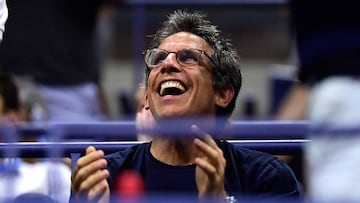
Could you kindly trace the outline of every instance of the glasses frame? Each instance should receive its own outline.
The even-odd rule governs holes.
[[[168,54],[167,55],[165,58],[168,57],[169,54],[173,53],[175,54],[177,63],[182,66],[186,67],[190,67],[194,65],[199,65],[201,55],[205,55],[210,61],[214,66],[215,64],[215,63],[211,57],[203,50],[192,48],[186,48],[176,51],[169,51],[162,49],[156,48],[152,48],[154,49],[148,49],[144,51],[143,50],[144,61],[146,65],[150,70],[155,69],[161,66],[162,64],[163,63],[156,65],[151,65],[147,63],[146,57],[149,52],[156,50],[160,50]],[[193,51],[198,53],[198,62],[195,64],[188,65],[183,63],[179,61],[178,57],[180,52],[186,50],[193,50]]]

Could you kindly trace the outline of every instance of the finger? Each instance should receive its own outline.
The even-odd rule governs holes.
[[[92,162],[83,167],[79,168],[79,169],[73,177],[73,189],[76,190],[81,190],[80,188],[83,183],[87,181],[92,175],[98,173],[98,171],[102,170],[106,167],[107,163],[108,162],[104,159],[100,159]]]
[[[199,158],[196,158],[195,160],[195,164],[207,174],[210,179],[211,179],[215,176],[217,171],[215,167],[208,162],[203,159]]]
[[[75,169],[75,171],[76,171],[95,161],[103,158],[104,156],[104,152],[101,150],[92,151],[92,149],[91,148],[87,148],[86,155],[78,159]],[[95,149],[94,147],[93,149]]]
[[[216,161],[221,154],[219,154],[219,151],[218,151],[205,142],[199,139],[200,138],[195,138],[194,141],[194,143],[197,149],[201,151],[204,154],[201,154],[209,158],[214,161]]]
[[[96,148],[92,146],[90,146],[86,148],[86,154],[90,154],[92,152],[96,151]]]
[[[77,160],[75,168],[73,172],[72,171],[71,181],[71,183],[72,181],[71,188],[74,193],[75,191],[78,187],[77,181],[75,181],[75,179],[79,179],[77,173],[78,175],[78,171],[84,166],[85,162],[88,162],[90,160],[86,161],[86,160],[90,158],[86,158],[84,157],[91,156],[90,153],[96,151],[95,147],[91,146],[90,146],[86,148],[85,152],[85,156],[81,157]],[[85,161],[84,160],[85,158]],[[82,160],[84,161],[81,161]]]
[[[207,133],[203,131],[196,125],[192,125],[191,128],[193,132],[194,133],[199,136],[198,138],[209,144],[211,147],[216,148],[217,148],[217,145],[213,138]]]
[[[105,184],[99,184],[99,187],[98,187],[94,190],[91,191],[88,196],[87,200],[93,202],[99,202],[99,201],[102,197],[103,196],[104,196],[107,190],[107,185]]]
[[[200,158],[204,161],[205,161],[213,167],[216,168],[214,169],[220,173],[223,173],[224,169],[226,165],[226,161],[223,155],[223,152],[217,145],[216,148],[211,147],[206,143],[198,138],[194,138],[194,143],[198,150],[202,152],[203,153],[201,154],[207,158],[202,157],[198,157]],[[209,168],[211,167],[206,167],[205,162],[204,164],[200,164],[203,166],[207,168],[209,169],[207,171],[211,172],[213,170]]]
[[[80,195],[81,194],[88,194],[88,196],[87,197],[91,199],[95,197],[99,193],[101,192],[102,188],[106,188],[108,185],[106,181],[107,177],[108,179],[109,174],[108,170],[104,169],[105,170],[98,171],[90,176],[89,178],[82,182],[79,188]]]
[[[103,155],[101,153],[103,152],[96,152],[96,151],[95,147],[91,146],[87,147],[87,148],[85,152],[85,156],[80,157],[77,161],[76,164],[74,171],[74,174],[82,167],[95,160],[96,159],[102,158]]]
[[[79,190],[80,184],[92,174],[99,170],[103,169],[107,166],[107,162],[104,158],[103,160],[104,154],[104,152],[100,150],[94,151],[92,151],[96,148],[88,148],[87,151],[88,154],[80,158],[77,162],[74,172],[72,176],[72,191],[76,191]]]
[[[206,174],[209,181],[209,184],[214,186],[215,185],[223,184],[224,176],[226,164],[225,158],[223,163],[221,160],[220,164],[216,165],[214,165],[209,162],[205,159],[200,158],[196,158],[195,160],[195,164],[196,164],[198,169],[202,171]]]

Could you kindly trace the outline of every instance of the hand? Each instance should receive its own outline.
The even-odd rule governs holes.
[[[218,147],[216,143],[209,134],[201,131],[197,126],[193,125],[192,129],[195,134],[200,137],[194,139],[194,143],[197,148],[200,152],[199,156],[195,159],[196,169],[196,182],[200,198],[214,197],[221,199],[225,199],[226,195],[224,184],[224,175],[225,171],[226,163],[222,150]]]
[[[106,179],[109,175],[109,172],[105,168],[107,164],[106,160],[104,158],[104,152],[101,150],[97,150],[91,146],[86,149],[86,155],[82,157],[77,161],[75,169],[72,176],[72,184],[71,188],[72,192],[76,199],[81,201],[96,202],[100,202],[102,203],[109,202],[110,198],[110,191],[109,186]]]

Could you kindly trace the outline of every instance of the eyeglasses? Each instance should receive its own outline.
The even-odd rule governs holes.
[[[199,64],[201,55],[205,55],[213,64],[215,64],[211,57],[204,51],[203,50],[193,49],[192,48],[186,49],[182,49],[176,52],[171,52],[164,50],[154,48],[156,49],[147,50],[143,53],[144,55],[144,59],[147,66],[151,69],[157,68],[157,67],[161,66],[163,62],[167,57],[170,53],[172,53],[176,54],[176,59],[179,64],[186,67],[190,67]]]

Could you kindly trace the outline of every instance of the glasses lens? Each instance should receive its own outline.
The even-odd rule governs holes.
[[[196,50],[188,49],[182,49],[184,50],[180,50],[177,54],[177,59],[180,64],[188,66],[191,65],[195,65],[199,63],[199,54]]]
[[[155,67],[161,65],[162,61],[167,57],[168,53],[162,50],[159,50],[155,49],[150,51],[146,53],[146,59],[147,65],[151,67]]]
[[[191,49],[183,49],[176,52],[176,55],[178,63],[184,66],[191,66],[199,64],[200,56],[201,52]],[[173,52],[168,52],[164,50],[158,49],[154,49],[147,52],[146,51],[145,60],[146,62],[148,67],[153,68],[160,66],[169,54],[170,53],[175,53]]]

